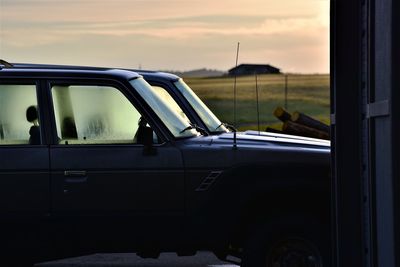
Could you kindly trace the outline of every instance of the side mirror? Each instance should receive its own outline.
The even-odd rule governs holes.
[[[141,129],[142,139],[142,144],[144,145],[143,154],[144,155],[154,155],[156,154],[156,150],[153,146],[153,130],[149,127],[144,127]]]

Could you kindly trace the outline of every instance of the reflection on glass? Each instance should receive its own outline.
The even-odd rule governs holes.
[[[227,132],[227,129],[215,115],[202,101],[192,90],[182,79],[180,79],[174,83],[175,85],[182,94],[185,97],[192,107],[197,113],[204,123],[210,132]]]
[[[187,118],[183,118],[182,115],[177,112],[176,107],[169,102],[164,100],[159,94],[156,89],[151,86],[141,78],[136,78],[138,79],[131,80],[130,83],[152,109],[161,120],[175,137],[190,137],[199,135],[199,133],[194,129],[183,131],[185,129],[191,126]]]
[[[184,119],[190,122],[189,118],[188,118],[184,112],[172,97],[164,88],[157,86],[152,86],[155,90],[156,92],[167,104],[169,106],[178,114]]]

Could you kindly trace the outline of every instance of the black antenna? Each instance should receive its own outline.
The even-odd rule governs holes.
[[[240,42],[238,42],[237,45],[236,61],[235,68],[236,69],[234,73],[234,112],[234,125],[235,129],[237,127],[236,122],[236,92],[237,74],[237,69],[239,52]],[[234,131],[234,143],[233,148],[236,149],[237,149],[236,131]]]
[[[259,99],[258,86],[258,82],[257,75],[255,72],[255,83],[256,95],[256,99],[257,115],[257,123],[259,135],[260,135],[260,120],[259,103]]]

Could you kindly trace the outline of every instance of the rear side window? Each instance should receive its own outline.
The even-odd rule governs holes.
[[[0,84],[0,145],[10,145],[27,144],[36,145],[41,143],[38,110],[37,104],[36,85]]]
[[[65,86],[57,85],[52,87],[52,94],[56,124],[59,144],[110,144],[139,143],[137,139],[139,124],[146,124],[141,118],[140,114],[127,98],[116,88],[108,86],[86,85],[73,85]]]

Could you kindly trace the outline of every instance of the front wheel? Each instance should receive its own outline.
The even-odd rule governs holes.
[[[320,225],[310,221],[304,224],[304,219],[297,220],[292,218],[291,219],[275,221],[264,225],[253,226],[250,232],[251,233],[245,245],[241,267],[327,267],[331,266],[330,259],[330,229],[324,225]]]

